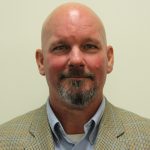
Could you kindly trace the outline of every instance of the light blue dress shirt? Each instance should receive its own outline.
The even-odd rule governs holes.
[[[84,125],[84,134],[80,141],[77,143],[75,143],[69,139],[61,124],[58,119],[55,115],[49,103],[49,99],[47,102],[47,112],[49,124],[51,128],[53,135],[55,146],[55,150],[93,150],[94,148],[94,143],[95,143],[98,131],[98,129],[100,122],[101,119],[105,108],[105,98],[103,98],[102,102],[94,116]]]

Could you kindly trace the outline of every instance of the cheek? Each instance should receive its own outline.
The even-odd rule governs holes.
[[[45,61],[46,69],[47,71],[54,74],[55,73],[59,72],[60,71],[64,68],[66,60],[64,57],[63,57],[50,56],[46,58],[46,63]]]
[[[96,56],[92,59],[89,59],[88,62],[88,67],[89,71],[90,71],[95,74],[96,80],[95,79],[98,88],[101,89],[102,89],[105,83],[107,72],[107,61],[106,57],[101,55],[102,56]]]
[[[60,57],[48,55],[45,59],[45,72],[47,81],[49,85],[49,86],[54,85],[57,83],[58,83],[58,76],[62,70],[64,70],[66,62],[66,59],[64,57]]]
[[[107,68],[106,66],[107,66],[106,58],[103,56],[94,56],[96,57],[91,57],[88,59],[87,60],[89,69],[94,72],[96,73],[100,72],[98,73],[102,72],[106,72]]]

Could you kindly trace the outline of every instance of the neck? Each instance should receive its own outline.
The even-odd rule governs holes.
[[[57,117],[61,123],[66,133],[71,134],[77,134],[84,133],[84,124],[89,121],[91,117],[95,114],[101,103],[102,99],[103,98],[98,99],[95,99],[90,103],[86,106],[82,108],[79,108],[71,106],[70,105],[65,103],[58,99],[55,99],[51,97],[50,100],[50,104],[52,108],[52,109]]]

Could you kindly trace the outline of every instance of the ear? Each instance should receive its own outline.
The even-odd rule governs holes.
[[[37,49],[36,51],[35,58],[36,56],[36,61],[39,71],[39,72],[41,75],[45,75],[44,63],[44,59],[43,52],[41,49]]]
[[[107,57],[108,61],[107,68],[107,73],[108,73],[112,72],[114,63],[114,58],[113,47],[111,46],[107,46]]]

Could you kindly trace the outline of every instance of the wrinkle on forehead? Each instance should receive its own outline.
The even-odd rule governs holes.
[[[72,26],[73,27],[78,26],[78,25],[81,21],[84,22],[85,26],[90,26],[90,24],[95,24],[99,29],[103,39],[106,44],[106,35],[104,27],[102,22],[98,16],[88,7],[82,4],[78,3],[67,3],[58,7],[48,16],[43,24],[41,36],[42,49],[45,44],[46,40],[50,37],[54,30],[55,28],[56,30],[57,26],[66,25]]]

